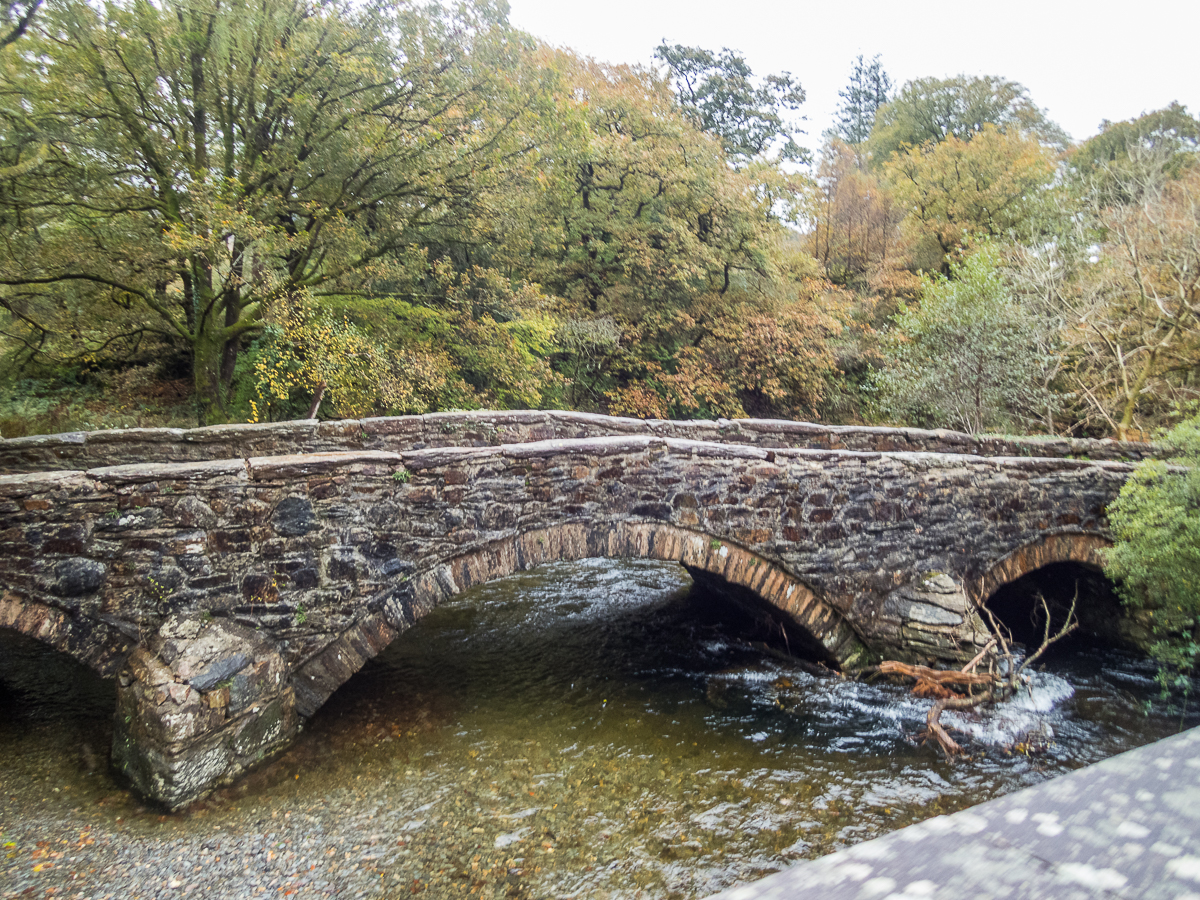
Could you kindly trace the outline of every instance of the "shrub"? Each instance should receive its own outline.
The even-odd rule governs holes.
[[[1186,691],[1190,685],[1188,677],[1197,664],[1200,621],[1200,415],[1183,422],[1167,434],[1164,441],[1180,454],[1168,463],[1152,459],[1140,463],[1107,512],[1116,542],[1107,555],[1106,574],[1116,582],[1118,595],[1149,629],[1153,638],[1149,651],[1161,664],[1159,679],[1165,689],[1176,688]]]

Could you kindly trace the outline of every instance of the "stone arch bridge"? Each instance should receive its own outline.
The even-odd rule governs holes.
[[[835,427],[777,421],[651,422],[562,412],[477,412],[324,423],[314,421],[187,430],[145,429],[0,440],[0,624],[43,640],[118,681],[114,759],[140,792],[177,809],[286,746],[305,719],[366,661],[440,602],[470,586],[554,560],[604,556],[679,560],[698,578],[743,598],[802,637],[811,653],[831,666],[858,667],[879,654],[947,662],[975,654],[985,637],[972,601],[1045,564],[1065,560],[1096,567],[1109,540],[1103,512],[1148,446],[1098,441],[979,439],[951,432]]]

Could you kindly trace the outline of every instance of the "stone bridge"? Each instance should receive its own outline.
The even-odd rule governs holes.
[[[360,666],[439,603],[473,585],[555,560],[604,556],[670,559],[789,630],[812,656],[832,667],[858,668],[880,654],[946,662],[973,655],[986,638],[975,607],[998,587],[1049,563],[1068,561],[1095,567],[1108,540],[1104,512],[1147,445],[1092,441],[975,438],[950,432],[836,427],[775,421],[653,422],[560,412],[478,412],[326,423],[306,422],[184,430],[147,429],[0,440],[0,625],[37,637],[117,680],[118,704],[113,760],[140,793],[179,809],[287,745],[299,728]]]

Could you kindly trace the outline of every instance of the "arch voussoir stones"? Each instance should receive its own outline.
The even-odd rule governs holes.
[[[650,559],[678,562],[694,572],[703,571],[755,593],[811,636],[827,652],[830,662],[850,669],[868,660],[870,653],[843,616],[817,599],[811,590],[767,560],[731,543],[659,523],[624,523],[611,528],[592,528],[578,522],[522,533],[458,556],[427,571],[415,573],[405,584],[391,590],[379,601],[385,612],[365,617],[301,667],[296,678],[300,714],[309,716],[347,679],[395,637],[437,606],[471,587],[552,562],[591,558]]]
[[[1010,552],[990,566],[985,574],[974,581],[968,591],[980,602],[984,602],[1001,587],[1037,570],[1054,563],[1071,562],[1100,569],[1104,566],[1104,551],[1112,545],[1112,539],[1106,535],[1095,533],[1064,532],[1042,535]]]

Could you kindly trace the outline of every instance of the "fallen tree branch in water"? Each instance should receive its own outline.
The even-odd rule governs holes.
[[[1045,619],[1041,645],[1020,660],[1011,633],[983,603],[976,601],[976,605],[986,617],[991,639],[978,655],[959,670],[939,670],[892,660],[884,660],[873,670],[879,673],[909,678],[915,681],[912,691],[916,696],[935,699],[926,717],[926,740],[932,738],[949,758],[965,752],[939,721],[945,710],[962,711],[1009,700],[1030,681],[1025,672],[1049,647],[1075,630],[1079,624],[1075,614],[1078,597],[1078,584],[1076,589],[1062,626],[1053,632],[1049,605],[1041,592],[1036,595]],[[986,659],[987,672],[973,672],[975,668]],[[983,688],[977,694],[974,688]]]
[[[902,675],[920,681],[927,681],[939,684],[976,685],[992,684],[995,677],[989,673],[970,673],[964,670],[936,670],[925,666],[908,664],[891,660],[880,662],[878,669],[881,673]]]

